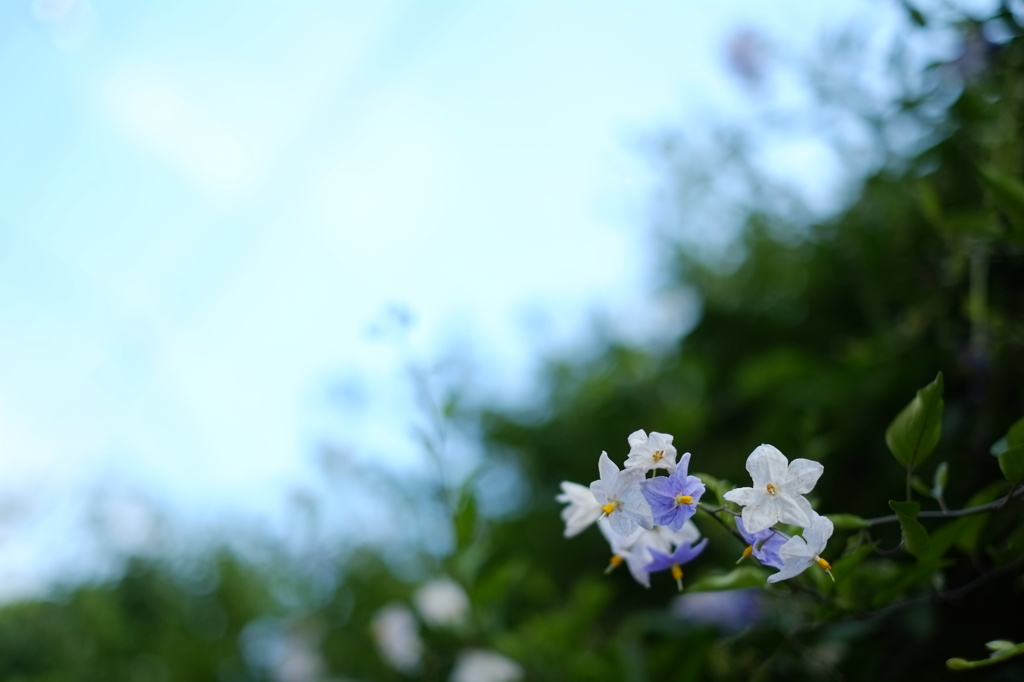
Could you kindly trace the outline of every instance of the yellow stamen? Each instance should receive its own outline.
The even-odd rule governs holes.
[[[623,563],[624,559],[619,555],[613,555],[610,559],[608,567],[605,570],[605,574],[608,574]]]
[[[743,551],[741,556],[736,563],[739,564],[743,559],[748,558],[752,556],[753,550],[753,545],[748,545]]]
[[[616,508],[615,503],[608,503],[602,507],[603,512],[606,516],[611,514]]]
[[[680,566],[674,563],[671,567],[671,575],[675,578],[679,592],[683,592],[683,583],[682,585],[683,572]]]
[[[663,459],[664,455],[664,450],[656,450],[652,455],[652,460],[655,462],[659,462]]]
[[[767,493],[772,496],[776,495],[777,491],[776,487],[773,484],[769,483],[766,486]]]
[[[820,568],[826,572],[834,582],[835,579],[831,571],[831,567],[829,563],[825,559],[818,557],[816,561]]]
[[[678,495],[674,498],[677,505],[688,505],[693,503],[693,497],[688,495]]]

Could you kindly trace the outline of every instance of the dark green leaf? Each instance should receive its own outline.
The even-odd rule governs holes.
[[[910,481],[912,489],[925,496],[931,496],[931,490],[918,475],[912,476]]]
[[[930,494],[937,500],[941,500],[943,496],[946,485],[948,481],[948,463],[944,461],[939,464],[936,470],[933,479],[933,486]]]
[[[1024,183],[1018,178],[989,165],[979,165],[978,170],[982,181],[991,191],[996,204],[1000,209],[1018,229],[1024,229]]]
[[[1001,471],[1009,482],[1013,484],[1017,484],[1024,480],[1024,445],[1017,445],[1006,450],[998,455],[998,460]]]
[[[766,573],[762,568],[750,564],[733,569],[727,574],[714,574],[704,576],[685,587],[686,592],[726,590],[757,586],[763,586],[766,582]]]
[[[858,516],[851,514],[840,513],[827,515],[836,530],[853,530],[870,527],[870,525],[866,520]]]
[[[897,416],[886,431],[886,443],[893,454],[902,465],[911,470],[922,462],[931,454],[938,442],[941,432],[943,379],[941,371],[934,381],[918,391],[915,397]]]
[[[736,487],[713,476],[703,473],[694,473],[693,475],[699,478],[706,488],[705,496],[701,498],[701,503],[712,506],[722,505],[723,501],[722,495]],[[713,497],[708,496],[709,492]]]
[[[1008,447],[1014,447],[1024,445],[1024,418],[1022,418],[1015,422],[1008,430],[1006,437]]]
[[[916,520],[920,510],[920,504],[916,502],[889,501],[889,505],[897,515],[903,534],[903,545],[907,552],[918,558],[923,558],[929,554],[929,540],[927,532],[923,526]]]
[[[959,531],[955,538],[954,543],[957,548],[966,554],[971,554],[978,551],[981,533],[988,519],[988,515],[981,514],[962,518],[958,520]],[[974,493],[962,507],[967,508],[979,506],[992,502],[1006,492],[1006,482],[999,480]]]

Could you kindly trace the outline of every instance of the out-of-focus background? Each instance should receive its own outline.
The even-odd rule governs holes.
[[[761,441],[826,464],[819,500],[828,512],[881,516],[904,486],[884,447],[885,425],[914,392],[943,370],[947,381],[946,448],[960,455],[948,492],[961,503],[1000,475],[988,448],[1022,412],[1020,185],[1021,3],[846,0],[835,2],[227,2],[136,3],[125,0],[5,0],[0,8],[0,600],[0,674],[11,680],[601,679],[608,669],[625,679],[785,678],[856,679],[869,663],[893,665],[883,652],[854,666],[851,649],[899,633],[921,644],[900,669],[946,674],[941,662],[965,634],[929,627],[938,612],[901,606],[896,625],[859,603],[828,614],[847,629],[814,630],[803,611],[781,642],[766,634],[772,604],[743,607],[740,626],[700,620],[681,632],[670,596],[601,575],[607,551],[598,536],[565,540],[554,499],[559,480],[593,481],[602,449],[621,457],[635,428],[673,433],[700,471],[742,482],[744,457]],[[982,576],[1011,572],[1019,549],[958,548]],[[923,573],[891,589],[877,613],[929,590]],[[901,569],[895,561],[863,583],[878,585]],[[673,659],[676,646],[696,646],[701,655]]]
[[[2,563],[4,591],[27,589],[53,565],[80,562],[73,509],[63,502],[99,488],[129,515],[141,495],[185,522],[203,524],[230,514],[277,523],[296,492],[317,484],[319,445],[326,441],[393,474],[425,466],[410,428],[419,415],[407,368],[458,359],[467,390],[527,403],[539,355],[553,349],[588,345],[589,321],[600,315],[614,333],[641,344],[671,342],[693,319],[696,303],[656,297],[664,268],[649,238],[653,171],[647,149],[658,132],[679,126],[708,131],[716,120],[749,121],[768,99],[798,103],[808,95],[780,65],[808,58],[827,32],[856,24],[869,34],[890,34],[900,26],[899,11],[882,3],[688,6],[684,3],[410,2],[195,2],[161,5],[83,0],[4,2],[1,74],[3,87],[0,225],[3,237],[0,427],[2,479],[9,501],[30,506],[11,518],[49,524],[45,545],[30,549],[19,535]],[[803,186],[822,207],[834,203],[844,168],[808,138],[776,150],[771,170]],[[715,244],[729,231],[723,221],[699,228]]]

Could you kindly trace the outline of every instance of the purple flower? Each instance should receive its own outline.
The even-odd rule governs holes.
[[[763,565],[782,569],[784,562],[779,554],[779,550],[790,537],[772,528],[765,529],[752,534],[747,532],[740,517],[735,517],[737,529],[744,540],[748,543],[748,547],[744,550],[743,558],[752,555]]]
[[[704,549],[709,541],[705,538],[695,545],[680,544],[670,555],[654,549],[649,550],[653,559],[644,569],[649,573],[665,570],[670,570],[677,583],[679,591],[682,591],[682,581],[683,573],[680,567],[697,557]]]
[[[641,490],[653,513],[654,524],[666,526],[673,530],[679,530],[685,522],[695,514],[700,497],[705,491],[705,486],[698,477],[687,475],[690,453],[684,453],[673,472],[669,477],[660,476],[641,481]]]

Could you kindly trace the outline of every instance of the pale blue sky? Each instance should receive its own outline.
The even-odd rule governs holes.
[[[697,129],[723,119],[743,119],[758,102],[722,66],[725,43],[738,28],[755,27],[788,53],[799,53],[827,26],[839,26],[854,16],[890,27],[898,14],[884,2],[656,2],[652,1],[248,2],[221,0],[163,3],[128,0],[3,0],[0,9],[0,476],[11,496],[30,488],[51,495],[110,475],[199,515],[226,510],[272,514],[289,488],[312,476],[312,446],[324,433],[360,455],[414,462],[418,450],[406,436],[412,408],[401,370],[407,352],[428,360],[456,344],[471,348],[484,390],[520,390],[536,352],[577,338],[596,309],[628,326],[651,310],[652,264],[644,208],[653,182],[636,141],[665,127]],[[406,306],[418,320],[404,351],[367,333],[394,303]],[[342,377],[364,400],[327,414],[330,378]],[[525,321],[549,320],[541,338]]]

